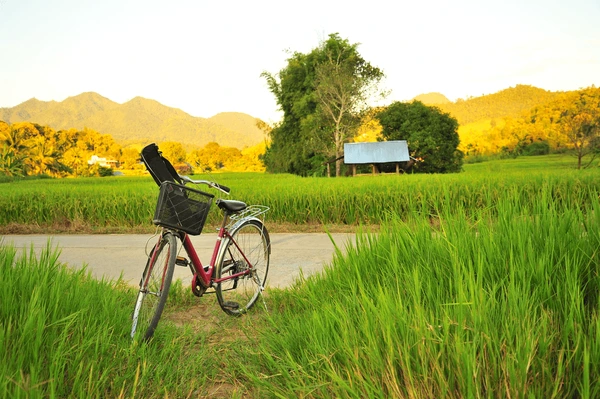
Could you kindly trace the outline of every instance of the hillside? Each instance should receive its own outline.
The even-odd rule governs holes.
[[[264,132],[256,127],[256,118],[244,113],[234,112],[223,112],[208,118],[208,121],[226,128],[232,131],[241,133],[246,136],[253,137],[259,137],[261,142],[265,140]]]
[[[561,93],[559,92],[553,92],[527,85],[518,85],[493,94],[476,97],[465,100],[460,99],[455,102],[435,105],[444,111],[449,113],[457,119],[460,125],[465,125],[484,120],[501,119],[507,117],[515,118],[520,116],[524,111],[528,111],[537,105],[543,104],[553,100]]]
[[[413,99],[421,102],[426,105],[431,105],[444,104],[451,103],[451,102],[447,97],[440,93],[434,92],[432,93],[428,93],[419,95],[414,98]]]
[[[255,117],[241,113],[221,113],[209,118],[194,117],[178,109],[165,106],[154,100],[137,97],[123,104],[116,103],[96,93],[90,92],[67,98],[61,102],[47,102],[31,99],[11,108],[0,108],[0,119],[8,123],[27,121],[49,126],[56,130],[89,128],[104,134],[109,134],[118,142],[122,144],[173,141],[200,147],[214,141],[225,147],[235,147],[240,149],[258,144],[264,140],[264,133],[255,126]]]
[[[459,149],[466,154],[495,154],[502,150],[514,148],[518,140],[513,132],[515,121],[527,116],[534,107],[542,106],[551,102],[565,93],[561,92],[552,92],[528,85],[518,85],[492,94],[469,98],[465,100],[460,99],[455,102],[444,102],[440,101],[444,96],[438,93],[431,93],[418,96],[414,98],[428,105],[434,106],[456,118],[459,123],[458,132],[460,140]]]

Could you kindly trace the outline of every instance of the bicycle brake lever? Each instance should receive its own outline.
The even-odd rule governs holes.
[[[223,192],[228,195],[229,195],[231,190],[230,189],[229,187],[217,183],[213,183],[212,186],[217,189]]]

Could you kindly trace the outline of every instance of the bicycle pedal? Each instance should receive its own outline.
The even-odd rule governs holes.
[[[222,307],[226,308],[230,310],[238,310],[240,306],[239,303],[232,301],[225,301],[227,302],[223,302]]]
[[[175,263],[176,265],[181,266],[187,267],[189,265],[189,261],[184,257],[180,256],[177,256]]]

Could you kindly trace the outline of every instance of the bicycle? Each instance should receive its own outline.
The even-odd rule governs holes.
[[[159,239],[150,251],[141,279],[132,318],[131,338],[149,340],[154,334],[165,305],[176,265],[189,267],[192,274],[191,292],[198,297],[214,292],[222,310],[229,315],[238,316],[252,308],[264,290],[269,267],[271,249],[268,231],[260,217],[270,209],[259,204],[250,206],[241,201],[218,199],[215,203],[223,213],[223,219],[220,226],[209,265],[203,265],[190,239],[190,235],[200,235],[215,195],[188,187],[186,184],[203,184],[226,194],[230,192],[229,187],[207,180],[196,180],[177,174],[168,160],[163,157],[154,143],[142,149],[142,159],[160,188],[158,200],[153,221],[159,228]],[[178,239],[187,256],[178,256]]]

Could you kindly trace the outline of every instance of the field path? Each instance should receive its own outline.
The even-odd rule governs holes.
[[[145,264],[146,253],[145,248],[152,235],[124,235],[107,234],[105,235],[3,235],[2,239],[3,245],[12,245],[20,250],[33,248],[37,254],[50,243],[51,247],[57,247],[60,251],[59,260],[74,268],[80,268],[85,265],[94,277],[116,279],[122,274],[124,280],[132,284],[137,284]],[[333,259],[334,246],[327,234],[315,233],[271,233],[272,252],[267,286],[285,288],[291,284],[302,272],[305,276],[319,271]],[[200,258],[205,265],[209,263],[216,236],[208,234],[191,238]],[[331,235],[337,246],[343,249],[354,240],[354,234],[337,233]],[[186,285],[191,281],[191,274],[187,268],[175,267],[175,278],[181,278]],[[153,239],[149,245],[154,245]]]

